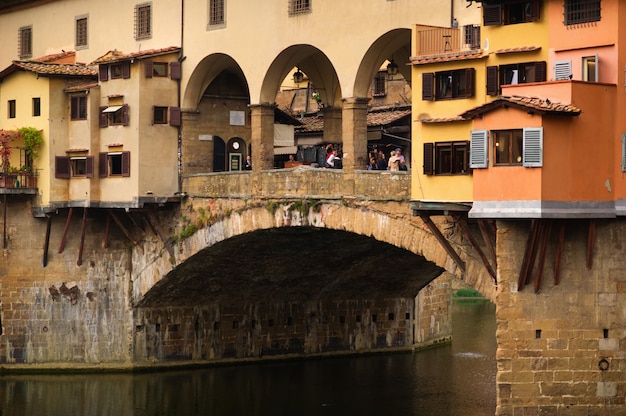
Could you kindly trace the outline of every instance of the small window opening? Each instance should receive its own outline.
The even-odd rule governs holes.
[[[539,329],[538,328],[535,332],[535,337],[536,339],[540,339],[541,337],[541,332],[543,332]]]
[[[609,338],[609,329],[605,329],[607,328],[603,329],[603,338],[605,339]]]

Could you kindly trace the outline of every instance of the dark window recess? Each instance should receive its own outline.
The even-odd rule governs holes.
[[[502,4],[487,4],[483,3],[483,21],[485,26],[503,25],[507,25],[532,22],[540,19],[541,0],[533,0],[531,1],[514,1],[502,2]]]
[[[9,100],[8,103],[8,115],[7,113],[8,118],[16,118],[16,100]]]
[[[451,99],[468,98],[474,96],[474,84],[475,68],[467,68],[465,69],[439,72],[435,73],[426,73],[422,74],[423,78],[423,89],[422,94],[424,100],[433,100],[433,84],[432,80],[434,80],[434,99],[439,100]]]
[[[389,313],[388,316],[388,320],[390,321],[394,321],[395,319],[395,314],[393,313]]]
[[[386,96],[387,92],[386,87],[387,86],[386,81],[386,75],[387,73],[383,71],[379,71],[375,77],[373,81],[373,97],[379,97]]]
[[[570,25],[590,22],[601,21],[601,0],[564,0],[564,25]]]
[[[167,124],[168,120],[168,107],[164,107],[154,106],[153,109],[153,124]]]
[[[469,164],[469,141],[454,141],[451,142],[424,143],[424,175],[465,175],[470,173]],[[428,164],[428,170],[426,169]]]
[[[99,127],[103,128],[114,125],[118,125],[129,126],[129,107],[126,103],[122,105],[112,106],[104,106],[100,107]]]
[[[94,160],[93,156],[88,156],[84,157],[70,157],[71,177],[85,177],[89,178],[93,177],[94,167]]]
[[[500,94],[500,86],[505,85],[519,84],[537,82],[545,82],[547,75],[547,65],[545,61],[539,61],[535,62],[531,62],[503,65],[499,67],[495,66],[488,66],[486,72],[487,94],[494,96]]]
[[[147,78],[158,77],[168,77],[168,63],[164,62],[154,62],[150,60],[144,61],[145,75]]]
[[[37,117],[41,115],[41,99],[37,97],[36,97],[32,99],[32,106],[33,117]]]
[[[239,322],[237,321],[233,321],[232,324],[232,329],[238,329],[239,327]]]
[[[122,62],[111,64],[108,66],[110,70],[110,79],[126,79],[130,78],[130,61],[122,61]]]
[[[83,120],[87,119],[87,95],[80,95],[76,96],[71,96],[71,120]]]
[[[494,150],[495,165],[522,165],[523,143],[523,129],[515,129],[513,130],[491,131],[492,135]]]
[[[110,152],[112,153],[103,152],[99,154],[99,177],[115,176],[130,177],[130,152],[126,151],[121,152]]]

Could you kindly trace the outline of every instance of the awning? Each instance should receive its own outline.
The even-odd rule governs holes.
[[[274,150],[274,154],[276,155],[295,154],[296,154],[298,150],[298,146],[287,146],[285,147],[275,147]]]
[[[118,106],[110,106],[103,110],[103,113],[113,113],[121,109],[123,107],[120,105]]]

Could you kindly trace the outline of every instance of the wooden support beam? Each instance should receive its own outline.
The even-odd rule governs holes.
[[[162,240],[168,252],[172,258],[175,258],[174,250],[173,247],[161,228],[158,222],[158,220],[153,210],[149,210],[146,214],[151,227]]]
[[[422,220],[427,227],[450,256],[462,272],[465,273],[466,269],[465,264],[463,261],[437,227],[433,222],[428,214],[421,212],[419,215]]]
[[[138,242],[134,239],[132,235],[129,231],[120,220],[114,212],[110,211],[109,212],[109,213],[111,217],[120,229],[124,234],[131,242],[134,246],[138,245]]]
[[[83,213],[81,229],[81,235],[79,249],[79,253],[77,261],[77,265],[80,266],[82,265],[82,259],[84,246],[84,242],[86,230],[86,225],[87,209],[86,206],[83,210]]]
[[[487,230],[488,224],[485,223],[485,220],[479,220],[477,221],[482,236],[485,244],[489,250],[491,255],[494,266],[497,265],[497,260],[495,247],[488,229]],[[495,234],[494,228],[489,227],[493,234]]]
[[[110,211],[107,211],[107,215],[105,227],[104,247],[104,248],[108,248],[109,246],[109,237],[110,227],[111,215]]]
[[[489,260],[481,248],[476,240],[472,236],[465,218],[458,216],[454,216],[455,220],[457,221],[460,226],[463,233],[478,254],[480,256],[487,271],[490,275],[496,286],[497,286],[497,280],[496,273],[493,268]]]
[[[536,244],[539,225],[539,220],[532,220],[523,260],[518,281],[518,291],[521,291],[528,282],[535,262]]]
[[[587,247],[586,260],[586,266],[588,270],[591,270],[593,261],[593,252],[595,240],[595,219],[589,220],[588,231]]]
[[[559,227],[559,231],[557,245],[555,252],[554,278],[554,284],[557,285],[560,283],[561,273],[561,266],[563,247],[564,243],[565,227],[565,221],[560,221]]]
[[[539,238],[539,257],[538,262],[537,269],[534,280],[534,289],[537,294],[541,292],[543,271],[544,267],[547,247],[551,231],[551,220],[543,220],[542,223]]]
[[[68,215],[66,221],[62,238],[58,253],[62,253],[64,249],[67,235],[71,221],[72,213],[73,213],[73,209],[71,206],[68,211]]]
[[[51,230],[51,226],[52,218],[50,214],[46,214],[46,230],[44,246],[43,251],[43,256],[42,263],[43,267],[46,267],[48,263],[48,255],[50,236]]]
[[[127,216],[135,226],[136,227],[141,231],[142,236],[146,235],[145,234],[145,231],[144,227],[140,224],[130,212],[127,212]]]

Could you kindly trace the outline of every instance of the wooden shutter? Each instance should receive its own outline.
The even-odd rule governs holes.
[[[540,61],[535,63],[535,77],[534,82],[545,82],[547,79],[547,66],[545,61]]]
[[[483,16],[484,26],[489,26],[502,25],[502,4],[488,4],[482,3],[483,11]]]
[[[122,176],[125,177],[129,177],[130,175],[130,152],[128,151],[123,151],[121,157],[121,162]]]
[[[108,79],[108,65],[104,64],[100,64],[99,67],[99,79],[102,83],[102,81],[107,81]]]
[[[103,112],[109,107],[105,106],[100,106],[99,109],[99,127],[102,128],[108,127],[108,114]]]
[[[533,0],[531,4],[531,17],[532,21],[538,21],[540,18],[541,5],[541,1],[537,0]]]
[[[176,61],[177,62],[171,62],[170,65],[170,78],[173,80],[180,80],[182,76],[181,67],[181,63]]]
[[[55,178],[59,178],[64,179],[70,178],[70,158],[66,156],[55,156]]]
[[[108,176],[108,153],[106,152],[100,152],[99,155],[99,177],[103,178]]]
[[[472,130],[470,138],[470,168],[487,168],[488,152],[488,130]]]
[[[88,178],[92,178],[94,174],[94,157],[92,156],[87,156],[86,158],[85,171],[85,176]]]
[[[498,66],[488,66],[486,69],[486,83],[487,95],[493,96],[497,96],[499,94],[498,71]]]
[[[542,167],[542,144],[543,128],[523,128],[523,166],[528,167]]]
[[[122,113],[121,117],[122,125],[127,126],[129,125],[129,106],[128,104],[124,104],[120,110]]]
[[[432,101],[435,98],[434,93],[434,73],[422,73],[422,100]]]
[[[559,61],[554,63],[554,80],[566,80],[571,79],[572,73],[572,64],[571,59],[567,61]]]
[[[121,63],[122,73],[122,78],[126,79],[130,78],[130,61],[124,61]]]
[[[145,77],[148,78],[152,78],[153,76],[153,61],[151,60],[146,60],[144,61]]]
[[[622,168],[622,172],[626,172],[626,133],[623,133],[622,136]]]
[[[434,146],[433,143],[424,143],[423,147],[424,151],[423,170],[424,175],[434,175],[433,150]]]
[[[181,126],[181,115],[180,108],[178,107],[170,107],[169,110],[169,124],[176,127]]]
[[[465,93],[464,97],[473,97],[474,95],[474,87],[475,69],[473,68],[467,68],[465,71]]]

